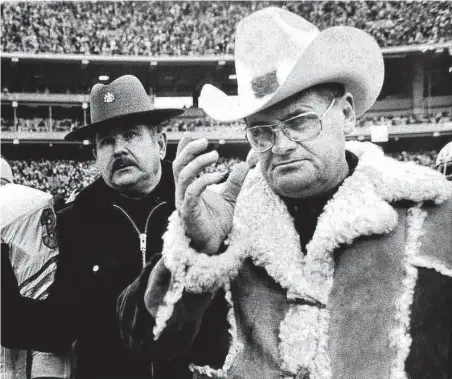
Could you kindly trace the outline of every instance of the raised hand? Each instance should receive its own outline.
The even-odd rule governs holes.
[[[214,151],[205,154],[209,142],[205,139],[192,140],[189,136],[184,136],[179,143],[176,157],[173,163],[173,170],[176,188],[176,208],[179,213],[187,235],[191,240],[197,250],[206,254],[213,255],[217,253],[223,241],[229,233],[232,227],[232,221],[236,200],[244,180],[250,168],[246,162],[236,164],[227,181],[219,186],[218,191],[206,189],[209,185],[218,184],[223,178],[225,174],[219,173],[213,173],[205,174],[198,178],[203,169],[217,161],[219,157],[218,152]]]

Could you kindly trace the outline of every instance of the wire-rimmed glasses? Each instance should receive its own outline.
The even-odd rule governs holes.
[[[269,124],[255,125],[246,129],[246,137],[252,148],[257,152],[264,152],[273,147],[275,140],[277,131],[283,132],[291,141],[298,142],[304,142],[314,139],[319,136],[322,130],[322,120],[327,113],[332,107],[336,99],[335,97],[320,117],[316,112],[306,112],[274,124]]]

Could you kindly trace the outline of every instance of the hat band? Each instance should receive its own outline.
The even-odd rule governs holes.
[[[251,82],[251,88],[256,98],[261,98],[267,95],[272,94],[277,91],[280,85],[277,78],[277,71],[273,69],[273,71],[257,77],[253,78]]]

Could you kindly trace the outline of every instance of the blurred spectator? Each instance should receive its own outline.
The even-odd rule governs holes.
[[[201,55],[234,54],[234,29],[238,21],[255,10],[272,5],[281,6],[282,2],[268,1],[259,2],[203,1],[109,2],[105,1],[87,2],[21,2],[3,1],[1,5],[2,18],[1,33],[1,50],[7,52],[99,54],[106,55]],[[388,46],[443,42],[452,40],[452,3],[445,1],[316,1],[288,2],[286,8],[301,15],[322,29],[339,24],[354,26],[368,32],[376,38],[381,47]]]
[[[18,118],[18,131],[21,132],[46,132],[50,130],[48,124],[48,120],[43,118],[36,118],[30,119]]]
[[[4,131],[14,131],[14,122],[12,119],[4,118],[2,116],[1,121],[1,130]]]

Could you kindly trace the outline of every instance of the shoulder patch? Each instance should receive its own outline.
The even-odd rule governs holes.
[[[53,249],[57,248],[58,244],[56,233],[56,218],[54,213],[51,208],[45,208],[42,213],[40,222],[42,226],[42,238],[43,242],[48,248]]]

